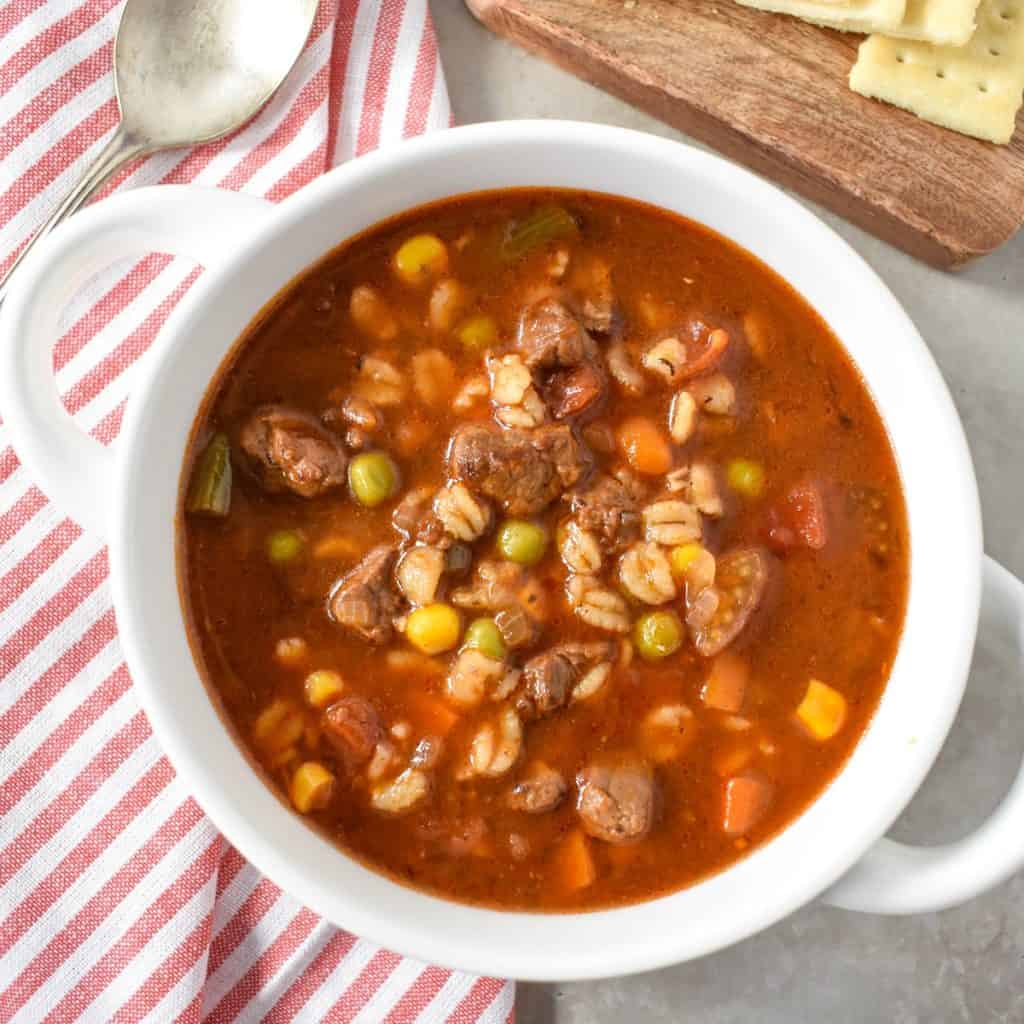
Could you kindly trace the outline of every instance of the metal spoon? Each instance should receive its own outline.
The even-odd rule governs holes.
[[[113,173],[129,161],[161,150],[205,143],[231,132],[255,115],[279,87],[297,60],[310,30],[319,0],[128,0],[119,23],[114,49],[115,86],[121,119],[113,134],[83,178],[26,245],[0,283],[0,302],[12,273],[35,243],[81,206]]]

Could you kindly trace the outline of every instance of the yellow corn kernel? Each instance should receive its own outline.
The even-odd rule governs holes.
[[[694,542],[674,547],[670,553],[670,561],[673,574],[677,580],[685,579],[688,568],[699,556],[704,549],[701,544]]]
[[[301,712],[292,702],[280,698],[275,700],[260,713],[253,726],[253,737],[255,742],[269,752],[280,752],[294,745],[302,735],[304,722]]]
[[[670,552],[670,560],[671,570],[677,582],[686,582],[698,593],[714,583],[716,574],[716,559],[704,546],[696,541],[675,547]]]
[[[481,352],[494,346],[498,340],[498,334],[497,325],[493,317],[482,314],[470,318],[463,322],[456,330],[456,336],[462,345],[470,351]]]
[[[340,696],[344,688],[342,677],[335,671],[323,669],[314,671],[307,676],[304,686],[306,698],[309,704],[316,708],[324,708]]]
[[[816,739],[822,741],[829,739],[836,735],[844,724],[847,713],[847,703],[843,695],[823,682],[812,678],[809,683],[805,696],[796,711],[797,717]]]
[[[301,665],[308,655],[308,644],[300,637],[286,637],[279,640],[275,646],[275,657],[281,663],[287,666]]]
[[[756,461],[744,459],[733,459],[727,466],[726,475],[729,486],[736,492],[746,498],[753,499],[759,497],[765,488],[765,472],[763,466]]]
[[[425,654],[432,655],[441,653],[457,646],[461,630],[461,623],[457,611],[449,605],[438,603],[419,608],[409,615],[405,632],[410,643]]]
[[[407,284],[414,286],[422,285],[445,274],[448,267],[448,255],[445,245],[437,236],[430,234],[420,234],[407,239],[398,249],[394,258],[394,269],[399,278]]]
[[[319,762],[309,761],[301,764],[292,775],[290,790],[291,799],[297,810],[304,814],[314,810],[321,810],[329,803],[334,791],[335,779],[332,773]]]

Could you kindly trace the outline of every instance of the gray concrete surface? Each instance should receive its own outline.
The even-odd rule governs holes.
[[[701,961],[639,976],[586,983],[520,986],[517,1003],[520,1024],[687,1022],[693,1024],[927,1024],[934,1022],[1024,1022],[1024,879],[1024,874],[964,907],[938,914],[899,919],[859,915],[812,905],[753,939]],[[818,210],[883,277],[916,322],[944,373],[966,427],[982,493],[987,551],[1024,576],[1024,233],[996,254],[954,276],[930,269],[831,215]],[[1019,668],[994,637],[980,637],[971,683],[961,713],[936,767],[896,828],[896,837],[926,842],[956,838],[982,819],[1004,793],[1024,750],[1024,709]],[[430,0],[458,123],[525,117],[563,117],[617,124],[681,138],[657,121],[492,37],[471,18],[460,0]],[[928,700],[927,680],[922,680],[922,703]]]

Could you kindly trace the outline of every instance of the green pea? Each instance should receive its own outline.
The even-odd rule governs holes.
[[[466,630],[463,647],[478,650],[485,655],[496,660],[503,660],[507,651],[500,631],[493,618],[484,618],[475,619]]]
[[[643,614],[637,621],[634,628],[634,641],[639,654],[647,660],[658,660],[674,653],[683,643],[683,627],[677,615],[670,611],[654,611]]]
[[[545,552],[548,538],[544,528],[528,521],[511,519],[503,523],[497,534],[497,546],[502,556],[507,560],[523,565],[533,565],[540,561]]]
[[[267,539],[266,548],[268,557],[273,564],[282,565],[291,562],[301,554],[305,546],[302,536],[297,531],[285,529],[273,532]]]
[[[394,495],[398,486],[398,472],[394,463],[386,453],[377,451],[360,454],[351,461],[348,468],[348,478],[351,489],[356,499],[364,506],[373,507],[385,502]]]

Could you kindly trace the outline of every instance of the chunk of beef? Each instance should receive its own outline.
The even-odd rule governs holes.
[[[592,343],[575,314],[562,302],[552,297],[547,297],[529,306],[522,313],[516,345],[526,365],[532,369],[547,369],[574,367],[582,361]]]
[[[576,439],[570,428],[564,425],[549,425],[531,431],[501,430],[480,424],[469,424],[458,429],[452,437],[448,457],[449,472],[478,493],[496,500],[508,515],[526,517],[539,514],[567,489],[581,480],[590,467],[590,453]]]
[[[516,783],[508,794],[507,803],[513,809],[532,814],[546,813],[556,808],[563,800],[567,792],[567,785],[562,775],[558,771],[543,764],[538,764],[529,776]]]
[[[552,417],[557,420],[589,418],[599,412],[608,389],[608,378],[602,364],[595,360],[585,360],[573,368],[556,371],[549,376],[542,389],[545,401]]]
[[[384,644],[391,638],[393,630],[392,620],[401,606],[393,580],[393,572],[398,550],[395,546],[381,545],[370,550],[358,565],[336,584],[330,596],[328,606],[331,618],[364,640],[374,644]]]
[[[527,366],[544,374],[540,388],[553,419],[564,420],[595,412],[607,391],[608,381],[601,353],[596,343],[583,328],[577,316],[564,303],[553,297],[546,297],[525,308],[521,319],[517,346]]]
[[[640,538],[642,522],[635,490],[625,482],[612,476],[601,475],[587,488],[572,495],[571,510],[581,528],[593,533],[607,550],[613,553],[623,550]]]
[[[267,406],[256,411],[242,428],[240,435],[241,447],[249,457],[265,488],[272,493],[288,491],[305,498],[312,498],[345,484],[347,459],[341,440],[313,417],[299,411],[282,406]]]
[[[353,695],[342,698],[328,707],[324,714],[324,725],[325,735],[349,771],[354,771],[369,761],[382,734],[379,717],[373,705],[363,697]]]
[[[612,759],[604,758],[589,763],[577,776],[577,811],[585,831],[593,837],[612,843],[623,843],[642,839],[650,830],[653,824],[655,805],[655,780],[650,767],[646,762],[633,758]]]
[[[602,661],[611,659],[614,645],[605,641],[586,644],[572,643],[558,645],[528,661],[524,667],[522,691],[517,702],[517,708],[524,717],[544,717],[563,707],[569,702],[573,689],[587,671]]]

